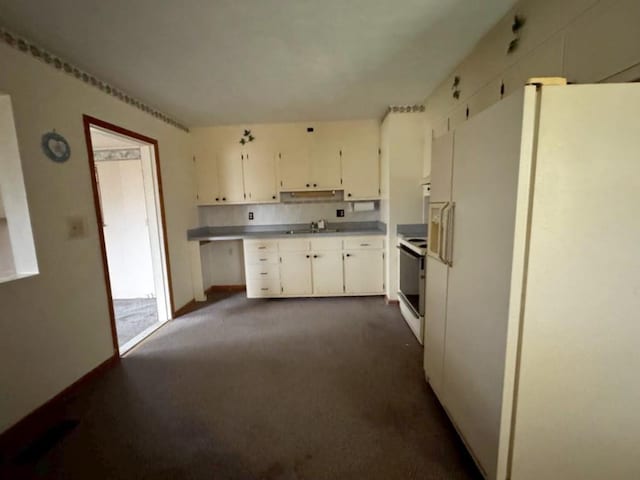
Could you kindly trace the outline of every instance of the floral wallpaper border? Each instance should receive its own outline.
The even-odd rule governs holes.
[[[25,39],[0,26],[0,41],[51,66],[56,69],[64,72],[87,84],[96,88],[108,95],[118,99],[166,123],[186,132],[189,132],[188,127],[159,111],[149,106],[119,89],[99,79],[87,72],[83,70]]]
[[[425,112],[426,108],[424,104],[416,104],[412,105],[390,105],[388,108],[387,113],[420,113]]]

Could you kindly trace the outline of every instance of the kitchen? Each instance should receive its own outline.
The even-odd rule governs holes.
[[[207,468],[211,444],[223,447],[215,455],[238,454],[244,478],[299,477],[306,467],[318,478],[327,464],[344,478],[356,471],[364,478],[410,477],[411,472],[491,478],[636,478],[640,473],[636,337],[638,301],[637,222],[638,83],[640,76],[639,2],[632,0],[522,0],[495,17],[467,47],[459,40],[475,22],[406,43],[434,63],[409,73],[395,66],[404,56],[379,46],[375,54],[390,61],[378,69],[371,56],[350,92],[385,100],[359,116],[345,114],[352,104],[328,78],[352,87],[349,75],[320,61],[311,65],[315,81],[306,87],[323,92],[318,115],[296,103],[267,102],[277,89],[291,88],[302,105],[301,82],[282,83],[282,77],[256,76],[226,68],[229,57],[201,64],[203,76],[229,72],[253,94],[243,99],[235,90],[188,89],[185,69],[155,74],[147,86],[174,94],[176,84],[203,108],[167,102],[190,121],[182,123],[106,86],[92,77],[84,81],[64,59],[48,62],[39,47],[1,29],[0,58],[11,67],[0,79],[0,88],[13,105],[40,273],[0,288],[3,318],[12,319],[3,347],[3,381],[17,388],[3,399],[0,418],[3,432],[107,362],[121,372],[100,377],[116,386],[88,415],[106,414],[83,423],[67,439],[83,457],[88,425],[135,425],[139,439],[123,444],[150,447],[154,459],[126,472],[179,458],[179,464],[145,472],[150,478],[178,468]],[[166,253],[174,319],[122,360],[113,351],[92,193],[83,148],[82,116],[90,113],[158,140],[166,213]],[[74,156],[61,165],[43,159],[39,137],[52,129],[68,138]],[[378,76],[397,83],[411,76],[411,96],[374,95]],[[174,49],[196,32],[220,32],[226,19],[214,15],[217,29],[182,24]],[[286,324],[295,334],[260,338],[262,315],[268,328]],[[257,54],[239,60],[253,75],[269,61]],[[164,421],[171,455],[152,443]],[[84,231],[72,239],[68,234],[69,219],[80,219]],[[242,111],[241,100],[264,109],[259,116]],[[214,117],[210,101],[219,97],[225,117]],[[0,221],[11,220],[12,202],[3,201]],[[382,25],[349,29],[373,36]],[[273,464],[283,444],[290,448],[282,463]],[[263,43],[276,53],[288,51],[281,43]],[[236,36],[212,45],[243,45]],[[202,311],[218,315],[207,329]],[[262,29],[237,29],[248,38]],[[256,25],[252,14],[237,24]],[[355,451],[354,459],[330,448]],[[185,58],[175,50],[161,58]],[[100,440],[106,451],[119,444]],[[61,28],[51,39],[74,30]],[[429,81],[418,78],[431,68]],[[276,14],[260,14],[262,23]],[[179,329],[193,327],[190,337]]]

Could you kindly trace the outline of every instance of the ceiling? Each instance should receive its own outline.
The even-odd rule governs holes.
[[[366,118],[380,117],[388,105],[420,103],[471,49],[484,33],[506,13],[515,0],[162,0],[83,0],[28,0],[0,0],[0,22],[8,28],[190,126],[239,123]]]

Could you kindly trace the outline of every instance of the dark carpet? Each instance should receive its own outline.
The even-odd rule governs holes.
[[[479,478],[479,474],[424,379],[422,367],[422,351],[397,310],[379,298],[248,300],[241,293],[210,302],[204,307],[164,326],[118,365],[87,386],[66,405],[63,418],[77,420],[77,425],[27,467],[30,478],[65,479],[222,479],[291,480],[314,479],[456,479]]]
[[[158,322],[157,304],[155,298],[141,298],[137,299],[113,299],[118,343],[121,347],[139,334]]]

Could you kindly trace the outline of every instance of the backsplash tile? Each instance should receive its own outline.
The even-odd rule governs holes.
[[[204,206],[198,207],[200,226],[225,226],[291,224],[309,223],[320,219],[324,219],[331,223],[354,222],[375,222],[380,220],[380,213],[379,202],[375,201],[375,210],[355,212],[351,211],[352,202],[331,202],[243,205]],[[339,208],[345,211],[345,217],[337,217],[336,212]],[[248,220],[249,212],[253,212],[254,220]]]

